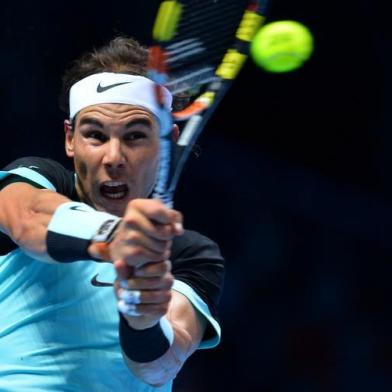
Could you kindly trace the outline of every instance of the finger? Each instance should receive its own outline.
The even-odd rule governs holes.
[[[160,277],[171,271],[171,263],[168,259],[163,261],[151,263],[148,263],[140,267],[135,270],[134,275],[136,277],[149,277],[147,278],[156,277]]]
[[[134,230],[130,230],[124,233],[124,237],[123,242],[129,245],[140,246],[147,249],[152,252],[158,253],[162,253],[171,249],[171,239],[165,240],[161,240],[151,237],[140,231]]]
[[[179,236],[184,234],[183,222],[175,222],[173,225],[173,230],[176,236]]]
[[[153,304],[141,305],[127,304],[122,300],[117,301],[117,307],[120,312],[125,315],[130,317],[149,316],[154,316],[159,318],[165,315],[168,311],[169,303],[161,304]]]
[[[141,316],[141,313],[137,311],[137,305],[131,304],[126,304],[123,300],[119,300],[117,303],[117,308],[123,315],[132,317],[136,317]]]
[[[135,309],[140,315],[151,316],[155,316],[160,317],[164,316],[167,312],[169,307],[169,302],[165,303],[155,304],[144,304],[134,305],[136,309]]]
[[[132,290],[121,288],[120,288],[116,294],[118,295],[118,299],[122,300],[127,304],[140,304],[141,302],[141,291],[139,290]],[[121,284],[125,281],[120,282],[121,287],[125,287],[121,285]]]
[[[129,265],[123,260],[122,259],[114,262],[114,266],[116,270],[118,278],[121,279],[127,279],[131,277],[133,275],[134,271],[134,267]]]
[[[121,250],[122,258],[128,265],[138,267],[150,262],[159,262],[166,259],[170,256],[170,250],[165,251],[160,253],[153,252],[149,250],[144,247],[138,246],[128,246]]]
[[[136,278],[132,277],[127,280],[127,286],[121,286],[124,287],[131,290],[170,290],[174,282],[174,278],[170,273],[166,273],[164,277],[154,278],[156,277],[148,278]]]
[[[132,304],[136,305],[141,304],[163,304],[169,302],[171,299],[171,290],[127,290],[120,288],[118,291],[118,299],[123,300],[125,304]]]
[[[142,232],[148,236],[155,238],[158,240],[167,240],[172,239],[175,230],[169,223],[165,225],[154,221],[146,215],[140,211],[134,208],[128,208],[123,218],[123,229],[127,230],[131,230],[133,229]]]
[[[120,229],[131,232],[132,230],[144,233],[145,235],[154,239],[163,241],[170,240],[182,230],[177,226],[182,224],[173,223],[163,224],[152,220],[137,209],[128,209],[124,215],[123,220],[122,226]]]
[[[152,199],[147,200],[143,199],[133,199],[128,205],[129,207],[137,209],[150,219],[157,223],[165,225],[170,225],[183,223],[182,214],[178,211],[169,208],[164,205],[160,200]]]

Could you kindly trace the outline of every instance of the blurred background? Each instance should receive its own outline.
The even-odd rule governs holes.
[[[175,382],[174,392],[245,391],[275,392],[392,391],[391,279],[392,273],[392,155],[391,114],[392,86],[391,25],[386,3],[379,0],[348,0],[343,2],[271,0],[267,21],[294,19],[308,26],[314,34],[315,48],[313,56],[300,70],[286,74],[268,74],[249,61],[199,141],[200,154],[187,165],[176,196],[176,207],[184,212],[186,227],[200,231],[218,242],[227,261],[227,276],[221,306],[222,342],[217,349],[197,352],[187,363]],[[19,157],[33,155],[54,158],[71,169],[63,151],[63,116],[57,105],[62,73],[68,64],[81,53],[105,42],[118,33],[129,34],[148,45],[157,1],[141,0],[108,2],[87,0],[18,2],[6,0],[2,3],[0,38],[1,166]]]

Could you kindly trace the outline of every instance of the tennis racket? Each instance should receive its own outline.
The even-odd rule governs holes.
[[[181,172],[194,145],[209,119],[239,73],[247,58],[249,45],[254,35],[264,21],[266,0],[190,0],[184,1],[166,0],[161,2],[154,24],[153,33],[154,44],[149,48],[148,77],[155,82],[154,88],[157,103],[160,138],[159,164],[153,197],[161,200],[169,207],[173,207],[173,197]],[[175,98],[181,97],[187,102],[181,110],[176,110],[175,104],[173,113],[165,104],[165,88],[169,89]],[[118,302],[118,308],[122,313],[134,316],[139,314],[123,299]],[[172,130],[174,120],[182,130],[178,141],[173,141]],[[128,286],[128,282],[124,280],[119,282],[125,290]]]
[[[161,2],[154,24],[153,33],[154,44],[149,49],[148,77],[155,82],[155,95],[159,107],[160,143],[160,161],[153,197],[160,199],[168,206],[172,208],[174,192],[183,168],[197,139],[231,85],[239,73],[248,56],[249,45],[254,35],[265,20],[266,0],[190,0],[186,1],[166,0]],[[170,112],[163,104],[163,86],[170,90],[174,97],[174,104],[179,97],[187,102],[184,108]],[[172,138],[173,121],[180,125],[181,133],[178,141],[174,142]]]

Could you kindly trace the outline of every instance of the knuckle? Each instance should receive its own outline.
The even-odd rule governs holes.
[[[167,271],[167,269],[166,262],[153,262],[155,263],[150,263],[146,265],[144,269],[140,271],[142,276],[152,276],[150,277],[156,276],[160,276],[164,275]]]
[[[134,209],[129,209],[123,218],[123,222],[128,226],[132,226],[136,224],[137,222],[137,215]]]
[[[167,274],[166,274],[162,280],[163,286],[163,288],[168,289],[170,289],[172,286],[174,282],[174,276],[169,273]]]
[[[145,266],[145,267],[141,272],[143,276],[154,276],[156,274],[157,268],[157,263],[150,263]]]
[[[173,211],[173,218],[178,222],[182,222],[183,220],[183,215],[180,211],[174,210]]]
[[[159,288],[161,284],[161,279],[157,277],[152,278],[148,279],[151,281],[151,286],[155,288]]]
[[[138,231],[134,230],[130,230],[132,231],[129,231],[128,236],[127,235],[129,241],[132,242],[136,242],[140,240],[141,236],[141,235]]]
[[[170,273],[172,266],[171,261],[169,260],[165,260],[162,264],[162,271],[164,274],[169,273]]]
[[[141,199],[137,198],[135,198],[128,202],[128,208],[131,208],[129,209],[136,207],[140,205]]]
[[[142,248],[138,246],[132,246],[129,250],[128,254],[132,257],[136,257],[139,256],[143,254],[143,248]]]
[[[169,290],[160,290],[153,293],[152,294],[152,299],[154,302],[164,304],[170,302],[171,298],[171,291]]]
[[[163,292],[163,298],[165,303],[169,303],[171,301],[172,297],[172,292],[169,290]]]
[[[129,289],[135,288],[136,284],[135,286],[135,280],[131,278],[132,279],[127,279],[127,284]]]
[[[149,200],[151,203],[151,205],[157,208],[165,208],[165,206],[161,200],[157,199],[149,199]]]

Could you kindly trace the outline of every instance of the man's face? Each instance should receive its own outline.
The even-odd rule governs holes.
[[[155,181],[159,150],[159,140],[156,122],[153,115],[145,109],[135,106],[120,104],[101,104],[88,107],[80,111],[76,117],[74,131],[65,124],[66,138],[66,151],[68,156],[73,158],[76,172],[78,177],[77,190],[82,200],[92,205],[97,209],[109,212],[118,216],[122,216],[129,201],[135,198],[146,198],[152,191]]]

